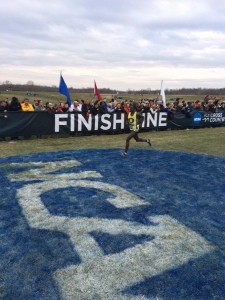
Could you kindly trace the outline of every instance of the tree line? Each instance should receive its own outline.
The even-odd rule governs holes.
[[[59,92],[59,86],[47,86],[35,85],[32,81],[28,81],[27,84],[13,84],[7,81],[0,84],[0,92],[10,91],[27,92],[37,92],[35,93],[44,92]],[[225,88],[218,88],[220,89],[212,88],[183,88],[179,89],[165,89],[165,93],[169,95],[175,95],[173,94],[184,95],[225,95]],[[102,94],[117,94],[117,93],[121,94],[125,93],[132,94],[155,94],[159,96],[160,90],[143,89],[137,90],[133,90],[129,89],[127,92],[108,88],[99,88],[99,92]],[[93,87],[81,88],[73,88],[68,88],[70,92],[81,93],[93,93]]]

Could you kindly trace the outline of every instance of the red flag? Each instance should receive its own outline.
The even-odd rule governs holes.
[[[99,92],[95,81],[94,82],[94,95],[97,96],[97,97],[99,101],[102,100],[101,96]]]

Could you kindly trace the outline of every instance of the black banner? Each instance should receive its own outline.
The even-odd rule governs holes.
[[[187,114],[182,113],[180,112],[176,112],[171,120],[168,121],[168,125],[170,128],[177,129],[193,128],[208,127],[218,126],[225,125],[225,114],[224,110],[219,111],[221,112],[212,113],[214,112],[198,111],[193,111]]]
[[[80,113],[62,113],[50,114],[44,111],[45,112],[9,112],[1,115],[0,120],[0,137],[30,136],[37,136],[59,134],[73,134],[81,133],[79,134],[93,133],[109,133],[125,131],[129,130],[124,113],[117,113],[97,115],[90,115],[86,118]],[[163,128],[167,127],[167,113],[157,113],[153,115],[146,113],[143,125],[143,129]]]
[[[80,113],[61,113],[51,114],[45,111],[41,112],[37,112],[9,112],[0,114],[0,137],[35,136],[62,134],[84,134],[88,133],[93,134],[106,133],[127,132],[129,129],[126,121],[126,117],[124,113],[111,113],[99,115],[90,115],[87,119]],[[225,112],[223,111],[215,113],[200,111],[194,111],[186,115],[182,113],[176,112],[173,116],[168,119],[167,113],[163,112],[158,112],[154,114],[148,113],[143,113],[144,117],[144,121],[142,125],[142,130],[163,129],[167,129],[168,127],[172,129],[179,129],[203,127],[208,127],[225,125]]]
[[[54,133],[54,128],[55,118],[53,113],[52,115],[47,112],[8,112],[0,115],[0,137],[16,137],[21,136],[28,137],[33,135],[37,136],[44,135],[50,135]]]

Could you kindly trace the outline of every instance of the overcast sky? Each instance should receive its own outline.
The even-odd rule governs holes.
[[[109,88],[121,90],[153,89],[159,89],[163,79],[165,89],[189,87],[211,87],[218,88],[225,87],[225,0],[72,0],[5,0],[1,2],[0,15],[0,83],[7,81],[24,84],[31,80],[36,84],[53,86],[59,84],[59,75],[61,70],[65,81],[69,87],[79,88],[84,87],[92,87],[95,79],[99,88]]]

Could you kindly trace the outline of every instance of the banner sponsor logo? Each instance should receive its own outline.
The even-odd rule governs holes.
[[[193,117],[193,122],[194,124],[198,124],[199,125],[201,123],[202,119],[202,114],[198,112],[194,114]]]

